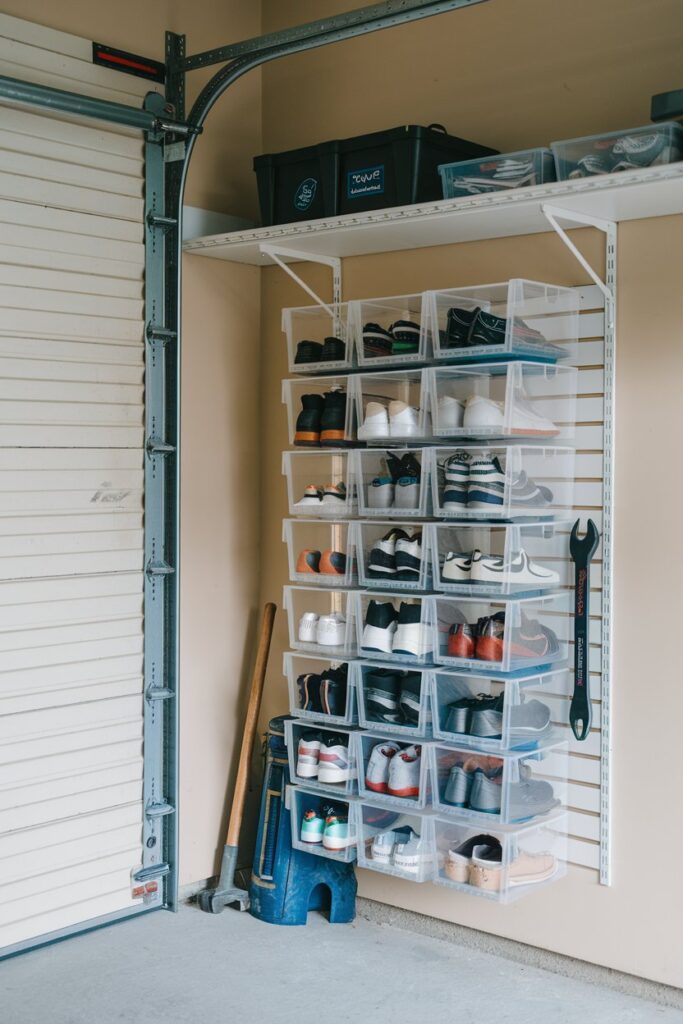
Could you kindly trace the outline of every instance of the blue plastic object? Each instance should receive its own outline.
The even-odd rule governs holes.
[[[269,723],[266,769],[264,775],[259,822],[250,888],[250,913],[261,921],[281,925],[306,925],[308,910],[329,910],[329,923],[349,923],[355,919],[355,901],[357,886],[353,864],[331,861],[292,848],[290,816],[285,807],[285,789],[290,780],[283,724],[287,716],[278,716]]]

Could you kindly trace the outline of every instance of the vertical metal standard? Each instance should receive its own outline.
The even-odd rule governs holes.
[[[172,424],[167,414],[169,375],[166,366],[176,355],[176,332],[167,325],[166,310],[167,273],[166,234],[175,228],[173,219],[166,216],[165,191],[164,132],[156,129],[145,133],[145,148],[145,528],[144,753],[145,767],[143,789],[144,812],[142,869],[134,877],[138,883],[164,879],[153,896],[145,898],[150,902],[168,902],[168,893],[175,890],[176,859],[169,855],[165,833],[175,827],[176,795],[173,779],[168,778],[165,751],[169,743],[169,727],[174,716],[176,703],[175,666],[169,655],[172,645],[168,609],[177,588],[175,550],[168,542],[169,531],[175,528],[173,493],[177,448]],[[162,116],[165,109],[165,97],[151,92],[145,99],[145,109]]]
[[[615,428],[615,374],[617,226],[615,222],[592,217],[549,205],[543,205],[543,212],[550,225],[602,292],[605,298],[603,450],[603,519],[602,542],[603,547],[601,661],[602,680],[600,786],[600,883],[611,886],[612,878],[611,848],[612,814],[612,723],[612,649],[613,531],[614,497],[613,488]],[[559,224],[559,220],[596,228],[604,234],[606,251],[605,280],[601,278]]]

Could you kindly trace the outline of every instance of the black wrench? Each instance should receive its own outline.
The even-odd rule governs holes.
[[[592,711],[590,699],[588,663],[588,642],[590,579],[590,563],[599,543],[599,533],[593,519],[588,519],[585,536],[579,540],[578,531],[581,520],[577,520],[572,529],[570,537],[570,553],[575,566],[575,593],[574,632],[575,648],[574,687],[569,716],[570,725],[577,740],[582,741],[587,738],[591,725]]]

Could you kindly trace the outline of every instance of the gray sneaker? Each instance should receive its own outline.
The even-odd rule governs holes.
[[[529,735],[535,736],[546,731],[550,728],[551,713],[549,707],[536,698],[515,706],[510,709],[510,728],[513,733],[524,736]]]
[[[513,784],[510,789],[510,807],[509,816],[511,821],[518,822],[549,813],[553,808],[559,806],[560,802],[555,796],[552,785],[544,780],[529,779]]]
[[[474,736],[491,739],[501,738],[503,726],[503,707],[504,699],[502,694],[497,697],[483,696],[472,706],[469,733]]]
[[[483,813],[500,814],[501,808],[502,786],[489,778],[480,770],[475,771],[470,793],[469,804],[470,809]]]
[[[472,773],[465,771],[462,765],[456,764],[451,769],[445,786],[443,799],[445,803],[459,807],[468,807],[473,777]]]

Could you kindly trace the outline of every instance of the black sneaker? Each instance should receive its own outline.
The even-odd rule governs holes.
[[[323,357],[323,346],[319,342],[303,340],[298,343],[294,362],[295,364],[316,363],[320,361]]]
[[[348,445],[345,428],[346,424],[346,409],[347,397],[346,392],[339,390],[333,390],[324,394],[324,407],[321,415],[320,426],[320,442],[322,446],[333,447],[343,447]]]
[[[315,712],[319,713],[323,711],[320,698],[321,676],[317,674],[310,673],[300,675],[297,680],[297,684],[299,695],[299,703],[301,710]]]
[[[373,578],[395,578],[396,572],[396,542],[402,539],[408,540],[408,534],[401,529],[393,528],[373,545],[369,556],[368,569],[368,575]]]
[[[419,482],[421,475],[421,464],[418,458],[411,452],[406,453],[402,456],[398,456],[391,452],[387,452],[387,457],[386,455],[388,470],[395,484],[400,478],[412,478]]]
[[[419,324],[405,320],[400,320],[390,326],[389,331],[393,338],[391,355],[417,354],[419,350],[420,328]]]
[[[392,647],[392,641],[396,628],[397,613],[392,602],[381,602],[371,599],[367,609],[361,643],[362,649],[387,653],[391,653]]]
[[[294,440],[295,445],[305,447],[319,447],[321,442],[321,419],[325,405],[323,395],[315,394],[301,396],[302,409],[297,418]]]
[[[345,343],[340,339],[331,336],[325,338],[322,348],[322,353],[320,357],[321,361],[342,361],[345,359],[346,349]]]
[[[336,716],[343,716],[346,710],[348,665],[344,664],[335,668],[331,667],[321,674],[320,701],[322,712],[328,714]]]
[[[418,672],[405,672],[401,682],[399,705],[405,724],[416,727],[419,722],[422,680],[422,675]]]
[[[363,328],[363,342],[364,356],[368,358],[387,357],[392,355],[394,339],[390,331],[386,330],[376,323],[367,323]]]
[[[446,333],[441,335],[441,341],[445,346],[458,348],[467,347],[470,343],[470,335],[479,307],[469,310],[455,307],[448,310],[447,314]]]
[[[403,721],[399,709],[400,677],[399,672],[386,669],[370,669],[364,675],[363,681],[367,714],[371,720],[393,724],[399,724]]]
[[[421,573],[423,554],[421,533],[417,532],[410,537],[397,539],[395,556],[396,570],[396,579],[407,582],[417,582]]]

